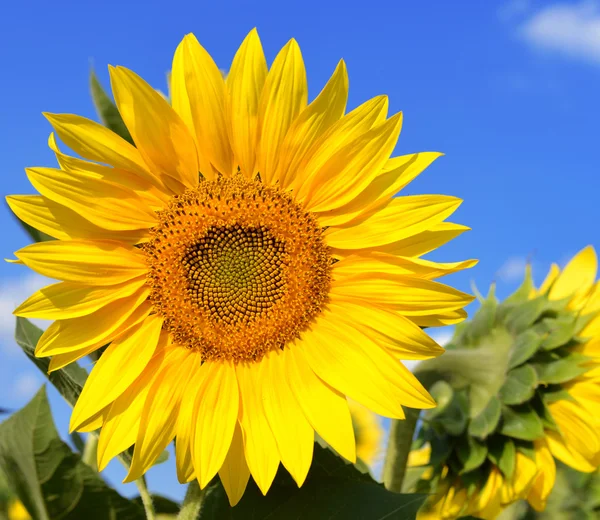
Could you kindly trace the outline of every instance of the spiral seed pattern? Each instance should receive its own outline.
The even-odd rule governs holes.
[[[320,313],[327,302],[331,281],[332,258],[315,218],[285,193],[274,187],[265,186],[260,180],[248,181],[239,176],[234,178],[219,178],[212,181],[202,180],[198,187],[173,198],[166,209],[158,213],[160,222],[151,232],[151,239],[142,246],[149,266],[148,283],[152,289],[150,300],[156,313],[164,318],[164,328],[169,332],[172,342],[200,351],[205,360],[221,359],[236,362],[251,362],[260,360],[269,350],[289,347]]]
[[[230,324],[248,322],[254,319],[273,306],[281,297],[285,289],[282,274],[283,260],[285,253],[285,243],[275,238],[264,228],[245,228],[236,225],[225,227],[213,227],[208,230],[205,236],[186,250],[183,260],[189,282],[190,297],[193,303],[202,308],[213,318]]]

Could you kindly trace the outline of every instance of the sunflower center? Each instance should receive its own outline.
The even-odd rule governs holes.
[[[246,228],[239,225],[211,227],[198,242],[189,246],[183,259],[190,290],[190,296],[193,302],[216,320],[232,323],[248,322],[256,318],[272,306],[282,297],[284,290],[283,272],[285,251],[285,242],[274,237],[267,228],[257,227]]]
[[[157,313],[165,318],[165,326],[175,343],[201,351],[204,359],[224,359],[240,362],[258,361],[271,349],[284,348],[309,326],[325,305],[330,286],[331,257],[322,237],[322,231],[315,219],[285,193],[256,181],[222,178],[212,181],[201,181],[198,187],[173,198],[166,209],[159,213],[160,224],[152,230],[150,241],[144,246],[149,266],[148,283],[152,286],[151,300]]]

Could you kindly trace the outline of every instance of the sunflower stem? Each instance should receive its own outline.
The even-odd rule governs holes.
[[[420,412],[420,410],[412,409],[406,409],[406,416],[404,420],[392,420],[390,429],[388,445],[384,464],[383,475],[384,483],[385,487],[391,491],[400,493],[402,490],[402,485],[405,476],[408,457],[410,452],[413,437]]]
[[[93,433],[89,433],[87,437],[83,450],[82,457],[82,461],[90,467],[95,471],[98,471],[97,460],[97,456],[98,436]]]
[[[198,481],[195,479],[189,483],[183,503],[179,515],[177,516],[177,520],[197,520],[201,518],[200,514],[203,500],[206,494],[208,488],[200,489]]]
[[[151,495],[147,487],[146,478],[143,476],[136,480],[134,480],[140,494],[144,509],[148,520],[156,520],[156,515]]]

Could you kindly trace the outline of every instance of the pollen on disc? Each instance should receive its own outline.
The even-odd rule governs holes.
[[[159,213],[160,224],[153,229],[151,240],[142,247],[148,256],[149,271],[148,282],[152,288],[151,300],[156,311],[162,316],[173,341],[201,352],[204,359],[228,359],[236,362],[260,360],[270,349],[284,348],[300,335],[323,309],[328,297],[332,259],[322,237],[322,231],[315,219],[287,195],[276,188],[265,186],[258,181],[220,178],[214,181],[202,181],[198,187],[172,199],[167,209]]]

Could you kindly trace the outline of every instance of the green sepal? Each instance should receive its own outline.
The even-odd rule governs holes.
[[[465,392],[461,391],[462,392],[455,392],[451,401],[446,407],[442,413],[432,421],[437,425],[439,425],[443,430],[451,435],[457,436],[464,432],[468,421],[468,412],[469,402]]]
[[[574,316],[569,314],[569,315],[558,316],[556,319],[547,319],[541,320],[547,324],[549,331],[547,336],[543,339],[541,347],[544,350],[552,350],[560,347],[566,344],[575,335],[576,323]]]
[[[500,428],[500,433],[504,435],[518,439],[532,441],[544,436],[544,429],[543,424],[540,418],[535,412],[530,404],[525,404],[512,407],[510,406],[503,406],[502,411],[502,424]]]
[[[555,431],[560,431],[542,396],[538,393],[534,399],[532,399],[531,404],[534,410],[540,418],[545,429],[549,429]]]
[[[560,385],[550,385],[544,389],[542,394],[544,402],[547,404],[558,401],[564,400],[575,401],[575,400],[569,393],[565,388]]]
[[[496,318],[496,311],[498,306],[498,302],[495,296],[494,286],[492,284],[487,298],[483,302],[481,306],[474,316],[470,323],[468,328],[464,331],[463,336],[466,336],[466,340],[471,343],[477,343],[484,337],[488,335],[490,331],[494,326]]]
[[[525,269],[525,274],[524,279],[521,285],[515,292],[504,300],[503,305],[510,305],[523,302],[528,300],[532,290],[534,286],[532,275],[531,265],[528,263]]]
[[[488,441],[488,458],[497,466],[507,479],[512,479],[514,473],[516,453],[516,448],[514,442],[510,439],[497,436]]]
[[[543,338],[531,330],[526,330],[517,336],[516,340],[510,355],[508,366],[509,369],[516,367],[527,361],[536,353],[540,346]]]
[[[448,435],[433,435],[429,440],[431,447],[431,454],[429,464],[435,467],[440,468],[446,464],[447,460],[455,446],[455,439],[447,436]]]
[[[575,353],[567,353],[563,356],[553,353],[541,353],[532,360],[532,364],[536,371],[540,384],[557,384],[569,381],[588,371],[589,367],[581,365],[590,359],[588,357]]]
[[[512,307],[506,316],[505,322],[508,329],[512,333],[517,334],[525,330],[533,324],[540,316],[544,311],[546,306],[547,300],[545,297],[538,297],[536,298]]]
[[[423,415],[425,419],[430,421],[442,414],[445,411],[452,401],[454,394],[453,388],[445,381],[440,380],[435,382],[429,390],[430,394],[437,404],[437,407],[427,410]]]
[[[504,404],[513,405],[521,404],[529,400],[534,394],[538,384],[537,374],[533,367],[528,364],[526,364],[512,370],[508,373],[505,381],[499,392],[500,399]]]
[[[468,427],[468,434],[481,439],[487,438],[490,434],[494,432],[498,425],[501,415],[501,403],[496,397],[492,397],[483,411],[471,420]]]
[[[98,80],[94,70],[90,71],[90,87],[92,99],[102,124],[115,133],[130,143],[134,144],[132,137],[119,112],[115,104],[105,91]]]
[[[462,436],[458,441],[456,447],[457,455],[461,463],[460,474],[468,472],[478,468],[485,462],[488,450],[486,444],[470,436]]]

